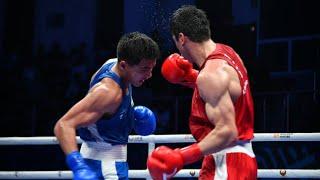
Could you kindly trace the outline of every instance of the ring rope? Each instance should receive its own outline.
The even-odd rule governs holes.
[[[253,141],[255,142],[276,141],[320,141],[320,133],[255,133]],[[150,136],[130,135],[129,138],[129,143],[189,143],[196,142],[192,135],[188,134],[177,134],[175,135],[148,135]],[[0,137],[0,145],[47,145],[58,144],[58,140],[54,137]],[[82,144],[82,140],[77,135],[77,142]]]
[[[0,179],[72,179],[73,176],[71,171],[0,171]],[[302,169],[258,169],[258,178],[316,178],[320,178],[320,170],[314,169],[308,169],[310,170]],[[200,170],[198,169],[181,169],[174,177],[198,177]],[[146,170],[129,170],[129,178],[150,178],[149,172]]]
[[[0,179],[72,179],[72,171],[0,171]],[[149,143],[148,152],[151,152],[155,147],[155,143],[189,143],[196,142],[192,135],[188,134],[180,134],[178,135],[151,135],[147,136],[131,135],[129,137],[129,143]],[[320,178],[320,169],[258,169],[258,177],[261,178]],[[320,133],[255,133],[253,141],[255,142],[270,141],[320,141]],[[58,140],[54,137],[0,137],[0,145],[47,145],[58,144]],[[183,169],[177,173],[174,177],[198,177],[200,169]],[[151,178],[147,170],[129,170],[129,178]],[[82,144],[82,140],[77,135],[77,142]]]

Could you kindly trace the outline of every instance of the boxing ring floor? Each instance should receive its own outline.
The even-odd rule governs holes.
[[[155,148],[156,144],[167,143],[191,143],[195,142],[194,138],[189,134],[177,134],[175,135],[151,135],[147,136],[131,135],[129,137],[129,143],[148,144],[148,154]],[[67,170],[65,171],[0,171],[0,179],[72,179],[72,172]],[[301,178],[320,179],[320,166],[319,169],[258,169],[258,178]],[[254,136],[253,143],[257,142],[280,141],[306,141],[313,142],[320,141],[320,133],[255,133]],[[0,146],[25,145],[54,145],[59,143],[55,137],[0,137]],[[178,178],[189,177],[198,177],[200,169],[183,169],[174,176]],[[141,178],[150,179],[150,177],[147,169],[139,170],[130,169],[129,172],[129,178]],[[82,143],[81,139],[77,136],[77,142]]]

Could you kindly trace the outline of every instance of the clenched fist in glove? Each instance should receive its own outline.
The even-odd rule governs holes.
[[[152,134],[155,131],[156,127],[156,118],[153,112],[148,108],[144,106],[135,106],[134,109],[134,129],[137,134],[144,136]]]
[[[98,177],[93,170],[91,170],[89,166],[85,163],[85,161],[81,155],[78,151],[73,151],[67,155],[66,160],[67,164],[72,171],[73,173],[73,179],[76,180],[98,180]]]
[[[198,75],[198,71],[194,69],[193,70],[193,65],[177,53],[173,53],[169,57],[165,59],[164,63],[162,65],[161,72],[165,79],[174,84],[180,84],[188,87],[193,88],[195,87],[195,83]]]
[[[150,174],[154,180],[158,180],[169,179],[173,177],[178,171],[182,169],[183,165],[190,164],[197,161],[202,158],[203,155],[198,145],[194,144],[181,149],[174,149],[176,150],[170,149],[171,148],[165,146],[161,146],[155,149],[149,156],[147,162],[147,166]]]

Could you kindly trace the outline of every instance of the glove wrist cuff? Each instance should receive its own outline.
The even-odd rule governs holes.
[[[84,160],[79,151],[74,151],[70,153],[66,156],[66,162],[68,166],[71,170],[73,170],[77,169],[79,165],[84,163]]]
[[[184,148],[180,149],[180,152],[183,158],[184,163],[185,165],[193,163],[199,160],[203,157],[203,154],[200,149],[197,143],[193,144]]]

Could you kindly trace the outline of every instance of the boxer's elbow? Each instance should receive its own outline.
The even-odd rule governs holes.
[[[53,130],[55,136],[58,137],[59,137],[61,133],[62,125],[60,121],[59,121],[55,124],[54,128],[54,132]]]
[[[230,127],[229,134],[229,143],[233,143],[238,140],[238,131],[236,127],[232,127],[231,129]]]
[[[232,128],[229,133],[229,142],[232,143],[238,140],[238,132],[237,128]]]
[[[70,129],[72,129],[71,125],[69,125],[71,124],[67,122],[61,119],[58,121],[57,122],[54,127],[54,134],[57,138],[61,137],[63,133],[65,133]]]
[[[228,145],[234,143],[236,140],[237,142],[238,136],[238,132],[236,127],[226,126],[223,129],[223,131],[221,133],[225,140],[225,144]]]

